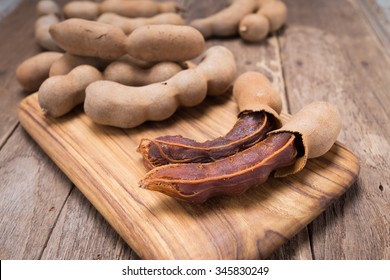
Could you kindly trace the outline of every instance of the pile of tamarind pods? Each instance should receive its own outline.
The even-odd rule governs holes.
[[[104,0],[100,3],[87,1],[73,1],[64,6],[63,12],[53,0],[42,0],[38,2],[35,34],[37,43],[47,51],[36,55],[23,62],[16,71],[16,77],[24,89],[29,92],[38,91],[39,104],[45,116],[57,118],[66,114],[79,104],[83,104],[85,112],[95,123],[123,128],[133,128],[147,121],[157,121],[167,119],[181,106],[194,106],[200,104],[208,95],[213,96],[224,94],[231,88],[239,110],[236,123],[226,135],[201,143],[179,135],[142,139],[137,150],[142,155],[144,164],[149,171],[139,184],[142,188],[160,192],[180,200],[195,203],[202,203],[213,196],[224,195],[237,195],[252,187],[265,182],[271,174],[277,177],[286,176],[300,171],[306,165],[307,159],[321,156],[329,150],[336,140],[341,128],[340,116],[336,108],[327,102],[315,102],[306,106],[284,124],[280,118],[282,104],[279,94],[273,90],[267,78],[258,72],[246,72],[237,78],[235,59],[230,50],[222,46],[215,46],[205,49],[205,39],[214,36],[239,36],[246,41],[255,42],[263,40],[269,33],[278,30],[286,21],[287,9],[283,2],[278,0],[232,0],[228,7],[209,17],[195,20],[186,25],[184,19],[177,13],[181,10],[174,1],[160,3],[149,0]],[[197,65],[190,61],[195,58],[201,58]]]

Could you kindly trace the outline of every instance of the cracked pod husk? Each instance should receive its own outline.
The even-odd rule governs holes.
[[[328,152],[335,142],[341,130],[341,118],[338,109],[330,103],[321,101],[315,101],[302,108],[301,110],[294,115],[279,129],[268,133],[269,135],[286,132],[290,132],[296,135],[301,145],[301,155],[293,165],[276,170],[274,177],[284,177],[288,175],[296,173],[303,169],[308,159],[319,157]]]

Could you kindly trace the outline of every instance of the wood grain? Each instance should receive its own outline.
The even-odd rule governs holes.
[[[52,232],[53,228],[72,187],[70,182],[46,155],[42,153],[40,149],[20,126],[19,126],[0,152],[0,247],[0,259],[39,259]]]
[[[390,259],[390,202],[390,176],[389,172],[390,146],[390,117],[389,113],[390,99],[387,91],[390,86],[390,65],[388,57],[381,44],[373,34],[370,26],[362,15],[355,1],[332,1],[312,1],[310,5],[305,1],[285,1],[289,7],[289,26],[280,38],[282,59],[289,102],[292,112],[298,111],[303,105],[315,100],[327,100],[338,106],[342,114],[343,126],[339,140],[345,143],[356,153],[361,162],[361,171],[357,183],[346,194],[310,225],[309,229],[314,259]]]
[[[390,2],[385,0],[357,0],[357,3],[366,17],[372,28],[380,41],[383,45],[386,52],[387,50],[387,55],[390,55]]]
[[[127,244],[118,235],[81,193],[77,188],[74,188],[70,194],[59,216],[55,226],[43,252],[41,259],[86,259],[97,260],[101,259],[105,260],[132,259],[139,259]]]
[[[350,0],[340,1],[286,1],[289,9],[288,25],[279,33],[275,44],[264,43],[248,46],[248,53],[246,44],[230,43],[232,39],[222,40],[212,39],[209,44],[226,43],[233,47],[240,70],[251,69],[265,73],[270,78],[281,76],[283,84],[273,83],[279,89],[286,89],[289,112],[296,112],[302,105],[319,98],[327,98],[343,109],[343,130],[340,140],[357,153],[361,161],[361,170],[357,183],[312,223],[269,257],[276,259],[357,259],[361,258],[380,259],[390,259],[389,163],[388,118],[387,110],[390,100],[387,90],[389,86],[389,57],[384,38],[390,33],[387,25],[388,11],[383,8],[385,1],[375,0],[364,1]],[[19,130],[16,111],[19,101],[26,96],[15,80],[14,71],[17,65],[26,58],[40,51],[33,39],[34,6],[38,0],[24,0],[18,8],[0,22],[0,36],[7,39],[0,46],[1,59],[0,64],[0,167],[0,246],[1,258],[91,259],[96,258],[130,258],[134,257],[133,253],[119,248],[127,247],[123,242],[102,218],[63,174],[30,138]],[[57,217],[46,217],[46,205],[32,194],[25,194],[25,188],[31,188],[42,197],[52,197],[53,187],[64,186],[72,190],[70,194],[63,192],[55,201],[65,201]],[[203,1],[179,0],[188,8],[187,17],[194,18],[213,13],[224,5],[223,1]],[[28,166],[34,173],[39,182],[31,181],[28,176],[21,176],[20,166]],[[21,220],[24,226],[14,226],[14,220]],[[21,217],[34,217],[35,223]],[[79,227],[80,221],[86,222],[86,227]],[[52,232],[47,234],[46,228],[52,228]],[[41,237],[40,226],[45,228]],[[58,0],[61,5],[68,1]],[[12,166],[7,160],[12,157]],[[281,60],[274,58],[281,55]]]
[[[309,163],[304,170],[298,174],[279,180],[271,179],[265,184],[257,187],[239,197],[227,197],[213,199],[203,205],[192,205],[180,202],[161,194],[139,189],[137,183],[145,173],[141,158],[135,151],[140,139],[145,136],[154,137],[163,134],[185,134],[190,126],[198,139],[205,136],[215,137],[230,128],[236,116],[236,106],[229,96],[217,98],[211,102],[206,101],[200,106],[181,111],[170,120],[165,122],[147,124],[135,129],[124,130],[96,125],[86,115],[79,111],[56,120],[44,117],[37,102],[37,95],[35,94],[23,101],[20,107],[19,116],[23,125],[36,141],[132,248],[136,251],[141,258],[150,259],[243,259],[264,258],[302,229],[336,199],[345,192],[356,178],[359,168],[357,159],[349,150],[337,143],[326,155]],[[216,125],[217,114],[223,114],[226,122]]]

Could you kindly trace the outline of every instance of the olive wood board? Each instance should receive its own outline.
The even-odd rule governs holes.
[[[170,119],[160,122],[147,122],[137,128],[129,129],[122,129],[94,124],[84,113],[81,106],[64,116],[56,119],[43,116],[41,112],[36,93],[25,98],[19,105],[19,117],[22,125],[48,155],[79,189],[129,245],[142,259],[265,259],[276,249],[295,235],[322,212],[351,186],[356,179],[359,171],[359,162],[356,156],[344,146],[337,142],[330,151],[320,158],[309,160],[305,168],[299,173],[280,179],[269,178],[266,183],[252,188],[240,196],[231,197],[227,196],[212,198],[203,204],[191,204],[179,201],[159,193],[139,188],[138,182],[146,173],[140,154],[135,151],[142,138],[179,134],[201,141],[224,135],[234,125],[237,115],[237,107],[230,94],[218,97],[208,97],[201,105],[191,108],[180,108]]]

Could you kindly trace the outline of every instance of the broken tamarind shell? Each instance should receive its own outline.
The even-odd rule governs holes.
[[[301,152],[302,154],[292,166],[285,167],[276,171],[275,173],[275,177],[282,177],[299,172],[306,165],[307,159],[319,157],[326,153],[332,146],[335,142],[341,130],[341,118],[339,112],[335,106],[327,102],[319,101],[315,101],[315,102],[308,104],[290,118],[281,128],[269,133],[269,135],[288,132],[292,133],[297,136],[297,143],[301,148]]]
[[[233,90],[233,96],[238,106],[240,112],[250,111],[255,112],[264,111],[272,116],[276,122],[277,127],[281,127],[280,115],[282,108],[282,101],[280,95],[273,89],[271,84],[267,77],[259,72],[249,71],[239,76],[234,83]]]
[[[269,81],[265,76],[257,72],[246,72],[238,77],[233,86],[233,94],[237,102],[240,111],[237,122],[229,132],[224,136],[201,143],[181,136],[164,136],[153,139],[146,138],[142,139],[137,151],[141,153],[144,160],[144,164],[147,169],[166,164],[173,163],[209,162],[230,156],[242,150],[247,148],[264,139],[266,133],[280,126],[279,114],[281,110],[282,104],[280,96],[273,90]]]

